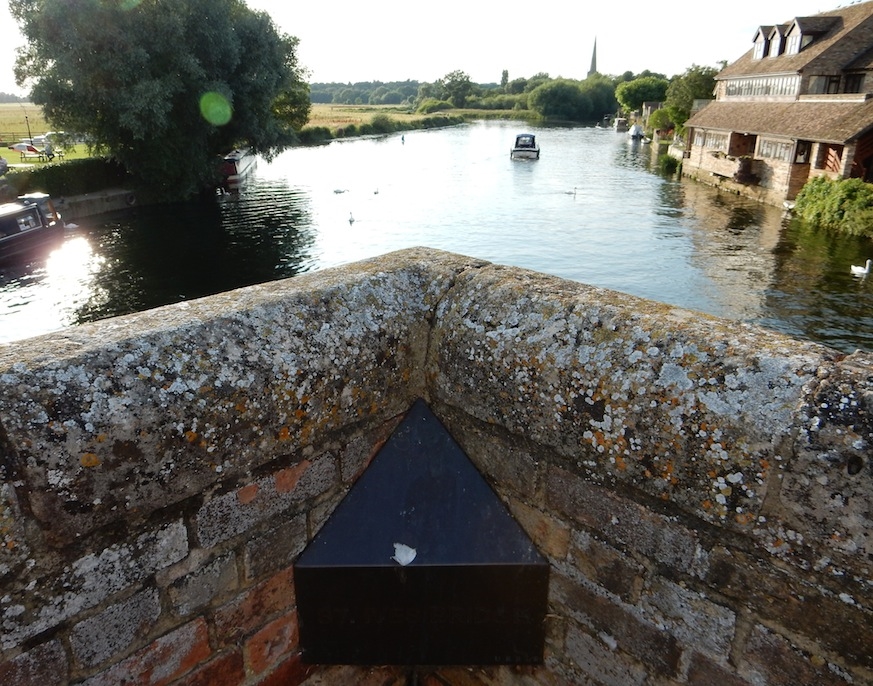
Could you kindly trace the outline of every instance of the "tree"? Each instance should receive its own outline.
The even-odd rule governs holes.
[[[529,93],[541,85],[552,80],[550,76],[546,73],[540,72],[527,79],[524,89],[524,91]]]
[[[501,91],[505,93],[509,82],[509,75],[508,70],[505,69],[502,71],[500,85]]]
[[[457,70],[446,75],[438,81],[443,92],[440,98],[451,102],[455,108],[462,108],[465,106],[467,97],[473,92],[473,85],[469,76],[464,72]]]
[[[646,76],[618,84],[615,90],[615,96],[619,103],[625,111],[632,112],[641,108],[643,103],[649,101],[664,101],[669,84],[668,80],[650,76]]]
[[[665,108],[673,122],[680,127],[690,116],[695,99],[710,99],[714,97],[715,77],[720,70],[712,67],[703,67],[696,65],[692,65],[680,76],[674,78],[666,92]]]
[[[667,110],[662,108],[654,111],[650,116],[647,122],[648,127],[653,130],[668,131],[674,128],[675,126],[669,113]]]
[[[543,117],[578,122],[590,121],[592,114],[592,108],[590,99],[581,89],[578,83],[562,79],[557,79],[542,84],[530,93],[528,104],[529,108]]]
[[[605,114],[615,112],[617,105],[615,94],[615,90],[611,78],[598,74],[594,74],[580,83],[579,86],[583,93],[587,95],[591,103],[592,119],[598,119]]]
[[[219,155],[238,146],[248,146],[269,159],[295,141],[295,131],[305,124],[309,111],[308,86],[296,58],[297,38],[279,33],[267,13],[250,11],[241,0],[204,0],[87,2],[64,0],[9,0],[10,9],[28,43],[17,55],[15,72],[18,84],[32,86],[31,96],[53,127],[86,135],[96,150],[122,163],[140,183],[168,197],[183,197],[214,184]]]
[[[520,94],[526,91],[527,82],[527,78],[518,78],[508,82],[505,90],[507,94]]]

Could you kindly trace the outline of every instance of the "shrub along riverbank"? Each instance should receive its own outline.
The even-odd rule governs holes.
[[[810,225],[857,236],[873,237],[873,184],[867,183],[860,179],[833,180],[820,175],[806,184],[799,193],[795,201],[795,213]]]

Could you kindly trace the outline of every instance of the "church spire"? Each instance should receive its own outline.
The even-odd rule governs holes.
[[[596,37],[595,37],[593,50],[590,68],[587,76],[590,77],[597,73],[597,66],[596,62],[597,52],[597,48]]]

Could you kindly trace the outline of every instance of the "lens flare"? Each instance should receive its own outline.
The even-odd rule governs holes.
[[[222,126],[228,123],[232,116],[232,107],[226,97],[219,93],[215,92],[205,92],[200,99],[200,111],[205,120],[214,125],[218,126]]]

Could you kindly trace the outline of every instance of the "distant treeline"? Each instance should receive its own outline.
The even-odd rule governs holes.
[[[389,82],[327,83],[310,83],[310,99],[311,103],[353,105],[357,104],[378,105],[391,105],[410,104],[416,99],[421,83],[418,81],[409,80],[401,82]]]
[[[530,77],[510,79],[508,71],[503,69],[500,83],[475,84],[465,72],[457,69],[432,83],[409,80],[401,82],[310,83],[310,98],[313,103],[353,105],[391,105],[405,107],[420,114],[429,114],[446,109],[508,110],[550,120],[574,122],[602,122],[621,112],[639,119],[646,117],[648,128],[668,131],[680,128],[688,118],[695,100],[711,98],[719,68],[693,65],[682,74],[668,78],[664,75],[646,70],[638,74],[628,71],[616,76],[591,73],[583,80],[550,77],[547,73],[538,73]],[[644,115],[644,108],[653,114]]]
[[[0,103],[20,103],[29,102],[28,98],[18,96],[4,92],[0,92]]]

